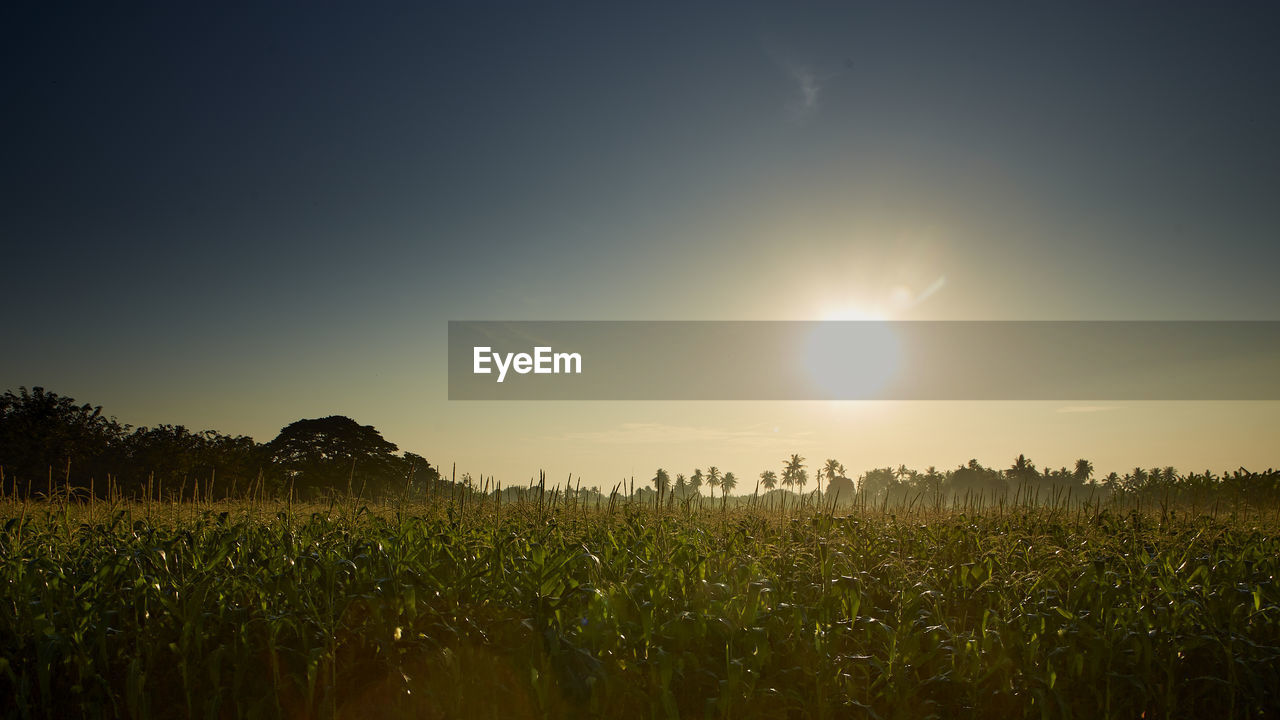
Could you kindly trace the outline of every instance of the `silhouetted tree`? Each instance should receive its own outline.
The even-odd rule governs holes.
[[[1121,480],[1122,489],[1126,492],[1134,493],[1140,492],[1146,488],[1149,476],[1146,470],[1139,466],[1136,466],[1131,473],[1127,473]]]
[[[122,439],[121,443],[127,462],[124,469],[132,473],[135,485],[145,477],[154,478],[156,487],[164,487],[166,494],[183,492],[199,483],[206,495],[213,493],[215,497],[226,497],[234,486],[247,491],[259,473],[271,469],[267,450],[249,437],[223,435],[215,431],[191,432],[183,426],[162,424],[153,428],[141,427]],[[275,473],[268,473],[268,483],[277,480]],[[219,488],[210,487],[216,480]]]
[[[828,482],[828,492],[830,492],[830,482],[836,478],[844,475],[845,469],[843,465],[836,459],[828,459],[821,471],[817,474],[820,481],[824,476]]]
[[[1073,474],[1077,482],[1082,484],[1091,480],[1094,473],[1094,465],[1089,461],[1083,458],[1076,460],[1075,467]]]
[[[807,473],[804,468],[804,458],[796,454],[792,454],[788,460],[784,462],[784,467],[782,477],[783,485],[789,488],[799,485],[802,490],[807,480]]]
[[[829,501],[839,503],[845,503],[852,502],[856,494],[856,487],[853,480],[843,475],[840,475],[834,478],[829,478],[826,489],[826,493]]]
[[[330,416],[322,418],[299,420],[285,427],[277,437],[266,445],[272,459],[281,466],[299,494],[306,496],[325,490],[367,489],[375,493],[394,488],[399,464],[395,455],[398,446],[385,440],[373,426],[361,425],[346,416]]]
[[[658,468],[655,475],[656,476],[650,480],[661,497],[666,494],[668,490],[670,482],[669,473],[664,469]]]
[[[4,465],[7,484],[16,481],[19,493],[45,492],[51,475],[55,487],[59,487],[70,472],[70,479],[76,485],[87,486],[90,478],[105,478],[107,473],[120,473],[123,464],[117,452],[119,441],[128,428],[103,416],[101,406],[80,405],[70,398],[34,386],[30,391],[22,386],[17,394],[7,390],[0,398],[0,465]]]
[[[696,495],[700,494],[700,489],[704,481],[704,477],[700,468],[696,468],[689,480],[689,487],[692,494]]]
[[[427,483],[436,481],[440,479],[438,469],[434,467],[423,457],[417,454],[405,451],[399,461],[401,470],[400,474],[409,488],[422,487]]]
[[[969,498],[976,502],[980,499],[989,502],[1005,494],[1008,489],[1008,484],[998,471],[983,466],[975,459],[971,459],[967,465],[963,465],[950,473],[944,484],[953,498]]]
[[[1034,463],[1023,454],[1019,454],[1012,465],[1005,473],[1011,485],[1018,487],[1026,486],[1027,490],[1033,492],[1040,482],[1040,476]]]
[[[860,478],[859,489],[870,504],[875,505],[884,501],[899,484],[895,471],[889,467],[869,470]]]
[[[926,469],[924,473],[918,476],[916,482],[916,488],[927,496],[932,497],[936,496],[941,490],[945,477],[936,467],[931,465]]]

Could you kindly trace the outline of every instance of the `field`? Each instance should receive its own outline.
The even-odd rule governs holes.
[[[1280,713],[1280,547],[1275,511],[1240,514],[1097,506],[1021,507],[909,511],[671,507],[616,502],[600,508],[561,503],[365,505],[349,500],[317,505],[252,501],[180,504],[7,502],[1,506],[0,714],[7,717],[570,718],[1278,717]]]

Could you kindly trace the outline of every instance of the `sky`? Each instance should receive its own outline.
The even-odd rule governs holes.
[[[972,458],[1003,468],[1020,452],[1054,468],[1087,456],[1103,472],[1150,465],[1219,470],[1280,465],[1278,403],[882,403],[448,402],[445,367],[448,320],[1112,319],[1279,320],[1280,188],[1280,48],[1273,35],[1280,12],[1272,4],[762,3],[611,4],[271,4],[267,7],[18,3],[0,12],[0,241],[4,289],[0,390],[37,385],[97,405],[131,425],[175,423],[269,440],[293,419],[343,413],[442,465],[521,484],[540,469],[597,486],[715,464],[751,479],[792,452],[840,459],[854,471],[886,465],[953,467]]]

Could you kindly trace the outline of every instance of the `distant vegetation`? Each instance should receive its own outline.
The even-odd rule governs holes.
[[[545,491],[546,482],[502,486],[494,478],[443,475],[420,454],[400,451],[374,428],[342,416],[297,420],[267,443],[211,431],[193,432],[182,426],[131,427],[103,415],[102,409],[36,387],[0,395],[0,494],[22,497],[52,496],[62,493],[107,497],[169,499],[257,497],[313,499],[337,492],[369,498],[421,497],[431,488],[438,494],[445,485],[458,493],[500,496],[513,502]],[[1099,477],[1090,461],[1078,459],[1071,468],[1041,468],[1021,454],[1005,469],[984,466],[975,459],[953,469],[872,468],[850,479],[843,464],[832,458],[811,469],[802,455],[790,454],[775,468],[745,477],[714,466],[674,475],[660,467],[650,479],[620,481],[604,492],[568,482],[558,493],[574,493],[587,502],[606,502],[619,497],[666,505],[717,502],[722,507],[799,504],[877,507],[975,507],[1014,503],[1059,504],[1115,498],[1151,503],[1262,505],[1280,504],[1280,470],[1182,473],[1172,467],[1136,468]]]
[[[178,424],[135,428],[103,415],[102,409],[37,387],[0,395],[0,467],[4,472],[4,491],[21,498],[69,491],[105,497],[113,493],[123,497],[192,498],[197,491],[218,497],[286,496],[313,498],[334,490],[364,492],[369,498],[394,494],[438,478],[438,472],[420,454],[401,452],[372,426],[363,426],[343,416],[299,420],[282,429],[277,437],[264,445],[249,437],[226,435],[211,430],[194,432]]]

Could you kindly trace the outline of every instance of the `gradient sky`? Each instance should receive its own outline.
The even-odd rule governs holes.
[[[540,468],[606,487],[621,477],[716,464],[750,478],[791,452],[842,459],[854,471],[885,464],[954,466],[971,458],[1005,467],[1019,451],[1055,468],[1089,456],[1102,471],[1154,464],[1190,469],[1280,466],[1277,403],[1139,403],[1069,407],[1046,403],[451,403],[446,400],[445,327],[449,319],[806,319],[873,315],[906,319],[1279,319],[1280,51],[1275,4],[892,4],[505,5],[494,3],[190,8],[23,3],[0,11],[0,228],[4,291],[0,389],[37,385],[99,405],[129,424],[179,423],[268,439],[292,419],[342,413],[378,427],[388,439],[438,462],[520,483]]]

